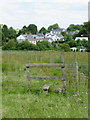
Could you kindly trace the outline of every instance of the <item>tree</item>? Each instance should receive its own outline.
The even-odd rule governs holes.
[[[76,46],[82,46],[81,40],[79,38],[76,42]]]
[[[72,31],[81,30],[83,26],[84,25],[78,25],[70,24],[68,28],[67,27],[67,31]]]
[[[28,28],[25,26],[24,25],[21,31],[22,34],[24,34],[28,32]]]
[[[70,51],[70,46],[68,44],[64,43],[62,44],[58,44],[58,46],[59,50],[67,52],[68,51]]]
[[[44,35],[48,32],[47,31],[43,26],[39,31],[39,33],[43,33]]]
[[[33,44],[26,40],[27,41],[24,41],[18,44],[17,49],[20,50],[38,50],[37,46]]]
[[[68,43],[70,47],[76,47],[76,41],[75,40],[72,40],[67,42]]]
[[[24,25],[22,29],[26,29],[28,28]]]
[[[66,37],[66,42],[71,41],[73,39],[72,35],[68,34]]]
[[[9,28],[8,31],[8,39],[16,39],[16,30],[12,29],[14,28]]]
[[[65,36],[67,35],[66,32],[61,32],[62,35]]]
[[[8,42],[8,34],[9,36],[8,27],[5,25],[3,25],[2,32],[2,45],[6,44],[4,43],[7,42]]]
[[[82,45],[83,46],[87,48],[88,46],[88,41],[84,39],[81,41]]]
[[[56,22],[56,24],[50,25],[48,28],[48,30],[52,31],[50,30],[54,29],[59,28],[59,26]]]
[[[2,48],[4,50],[15,50],[16,49],[16,45],[17,43],[12,39],[13,40],[9,40],[9,42],[5,44]]]
[[[51,48],[52,47],[50,43],[51,42],[45,41],[39,41],[38,40],[37,45],[40,51],[41,50],[47,50]]]
[[[28,32],[29,30],[32,34],[36,34],[37,32],[37,26],[34,24],[30,24],[28,27]]]
[[[84,22],[82,26],[81,24],[82,28],[81,30],[80,28],[80,32],[74,37],[78,37],[79,36],[80,37],[82,35],[86,37],[86,36],[89,37],[90,37],[90,21],[86,22]]]

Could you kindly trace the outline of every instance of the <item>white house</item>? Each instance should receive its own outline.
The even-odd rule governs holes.
[[[22,35],[18,36],[17,39],[18,43],[22,43],[20,42],[25,41],[26,38]]]
[[[75,47],[69,48],[73,51],[76,51],[78,49]]]
[[[76,36],[75,41],[79,39],[82,40],[84,39],[88,41],[88,37],[77,37]]]
[[[80,49],[80,52],[85,52],[87,50],[83,48],[84,49]]]
[[[36,41],[36,35],[26,34],[23,35],[21,35],[17,37],[17,39],[18,43],[22,43],[21,42],[26,40],[27,39],[30,43],[35,44],[36,44],[37,39]]]
[[[49,38],[53,40],[51,41],[55,41],[60,40],[64,41],[63,37],[64,39],[64,36],[60,34],[56,34],[46,33],[45,36],[45,38]]]
[[[58,36],[57,38],[57,36],[50,33],[46,33],[45,35],[45,39],[46,38],[52,39],[52,41],[57,41]]]

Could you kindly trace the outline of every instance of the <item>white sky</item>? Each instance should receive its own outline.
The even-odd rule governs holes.
[[[24,25],[28,26],[30,24],[36,24],[38,28],[39,29],[44,26],[46,28],[48,28],[48,26],[53,24],[58,23],[60,27],[62,27],[66,28],[71,24],[84,24],[82,23],[88,21],[88,0],[0,0],[0,24],[5,24],[10,27],[12,26],[13,28],[18,29],[16,28],[21,29]]]

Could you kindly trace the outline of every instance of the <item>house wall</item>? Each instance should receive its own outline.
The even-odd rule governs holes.
[[[84,39],[88,41],[88,37],[76,37],[75,41],[79,39],[82,40]]]
[[[31,43],[36,45],[36,41],[28,41]]]

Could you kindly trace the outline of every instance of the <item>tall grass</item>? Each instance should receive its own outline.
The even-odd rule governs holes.
[[[50,59],[50,53],[51,55],[51,62],[54,63],[60,63],[61,61],[60,52],[58,51],[43,52],[39,52],[13,51],[4,51],[2,57],[2,92],[3,98],[2,96],[3,102],[2,101],[3,109],[3,118],[87,118],[88,116],[88,101],[87,86],[88,76],[85,75],[84,72],[87,73],[88,55],[87,53],[74,53],[70,52],[71,53],[65,53],[66,74],[66,79],[67,93],[65,94],[58,92],[54,92],[59,88],[63,88],[63,84],[61,80],[53,81],[55,80],[47,80],[49,81],[43,80],[44,81],[36,80],[38,81],[31,80],[30,85],[30,90],[27,89],[26,66],[25,68],[26,63],[27,59],[29,63],[36,62],[35,54],[36,55],[37,53],[37,62],[40,63],[40,57],[42,54],[42,62],[47,63],[49,63]],[[49,67],[32,67],[34,68],[30,68],[30,75],[33,76],[62,76],[62,72],[61,68],[55,67],[57,68]],[[77,55],[77,61],[79,65],[79,95],[75,96],[76,92],[75,77],[75,68],[74,70],[75,64],[75,54]],[[42,89],[45,84],[51,84],[51,86],[48,94]],[[32,61],[31,58],[31,54],[32,56]]]

